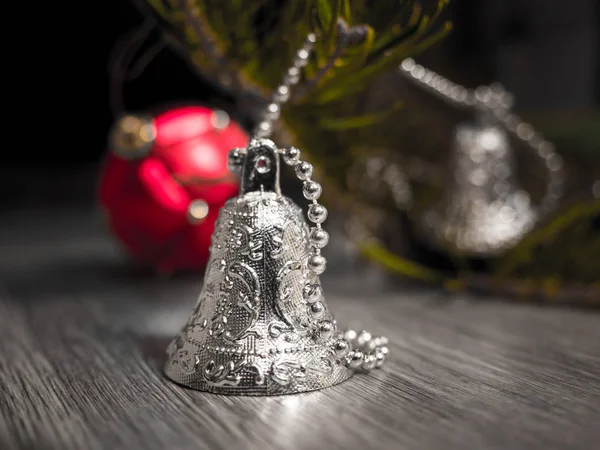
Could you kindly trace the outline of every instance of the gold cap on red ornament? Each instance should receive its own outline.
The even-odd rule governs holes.
[[[136,159],[144,157],[149,153],[156,136],[157,131],[153,119],[148,116],[140,116],[131,114],[127,114],[118,119],[113,126],[111,131],[109,140],[112,151],[119,156],[125,159]]]

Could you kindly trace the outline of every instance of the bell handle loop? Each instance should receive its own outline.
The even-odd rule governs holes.
[[[240,195],[253,191],[268,192],[273,192],[280,196],[281,194],[280,181],[280,173],[278,149],[273,142],[267,139],[253,139],[248,146],[244,160],[241,177]]]

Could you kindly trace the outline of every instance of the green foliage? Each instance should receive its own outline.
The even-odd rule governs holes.
[[[441,0],[425,8],[417,0],[397,0],[374,2],[364,2],[344,0],[227,0],[139,0],[148,12],[160,19],[171,38],[201,73],[242,98],[238,103],[244,114],[254,118],[268,100],[271,92],[279,84],[284,73],[309,32],[313,31],[318,35],[313,58],[304,70],[303,79],[282,111],[282,121],[286,132],[277,138],[281,141],[290,136],[312,161],[326,171],[346,167],[352,163],[352,149],[370,141],[372,136],[380,135],[385,124],[384,118],[392,118],[401,104],[397,97],[375,108],[365,107],[364,98],[382,75],[394,70],[404,58],[420,52],[447,34],[451,27],[448,23],[438,24],[439,16],[448,1]],[[343,188],[343,172],[339,173],[331,179]]]

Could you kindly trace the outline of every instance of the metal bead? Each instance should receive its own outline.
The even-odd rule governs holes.
[[[297,67],[290,67],[287,72],[284,78],[284,83],[292,85],[297,84],[300,78],[300,69]]]
[[[377,351],[375,354],[376,360],[376,367],[378,368],[382,366],[385,363],[386,357],[381,351]]]
[[[341,339],[339,339],[334,342],[333,347],[334,352],[337,357],[340,358],[347,356],[350,351],[350,345],[347,340]]]
[[[357,334],[355,330],[349,329],[344,333],[344,339],[348,341],[349,342],[351,342],[355,340],[357,336]]]
[[[319,249],[324,248],[328,244],[329,240],[329,235],[326,231],[321,228],[313,228],[310,234],[309,238],[310,242],[314,247]]]
[[[309,163],[304,161],[299,163],[295,165],[295,172],[298,179],[305,181],[309,179],[310,179],[313,174],[313,166]]]
[[[272,129],[271,123],[270,122],[265,120],[265,121],[260,122],[257,127],[257,134],[261,136],[268,136],[270,133]]]
[[[517,126],[516,131],[517,135],[521,140],[528,141],[534,137],[535,133],[534,129],[530,124],[523,122]]]
[[[368,371],[372,370],[376,367],[377,359],[375,355],[369,354],[367,356],[366,354],[361,365],[361,368],[366,371]]]
[[[326,267],[326,260],[323,256],[319,255],[312,255],[308,260],[308,268],[313,272],[318,275],[322,274],[325,271]]]
[[[411,70],[411,74],[414,79],[419,80],[425,76],[426,72],[426,71],[423,66],[422,66],[416,63]]]
[[[372,336],[368,331],[364,330],[363,330],[358,334],[357,339],[357,345],[362,346],[363,346],[370,342],[372,338]]]
[[[244,156],[239,149],[232,149],[228,155],[228,167],[229,171],[235,174],[240,174],[242,170]]]
[[[514,115],[510,115],[506,117],[505,122],[507,128],[511,131],[515,131],[520,122],[519,118]]]
[[[310,221],[314,223],[319,224],[325,221],[328,215],[327,209],[323,206],[319,204],[311,204],[308,209],[308,217]]]
[[[310,180],[305,182],[304,181],[303,190],[303,194],[306,199],[311,200],[317,200],[321,196],[322,190],[321,185],[317,182]]]
[[[272,121],[277,120],[280,116],[280,108],[278,104],[274,103],[271,103],[267,106],[266,111],[265,118],[270,121]]]
[[[364,356],[363,352],[359,349],[353,349],[348,355],[349,363],[350,367],[356,369],[360,367],[363,361]]]
[[[303,297],[308,303],[312,303],[316,302],[320,300],[322,296],[322,290],[320,285],[315,283],[309,283],[303,286]]]
[[[309,311],[312,317],[317,318],[317,319],[323,317],[326,311],[325,307],[323,303],[319,301],[317,301],[311,304],[310,303]]]
[[[380,336],[373,339],[373,341],[377,347],[383,346],[388,344],[389,342],[388,338],[384,336]]]
[[[552,154],[554,154],[555,150],[555,149],[554,145],[549,142],[545,141],[539,144],[537,149],[539,156],[545,159]]]
[[[275,102],[279,103],[283,103],[287,101],[288,100],[290,95],[290,91],[288,87],[284,85],[282,85],[278,87],[274,97]]]
[[[561,169],[563,165],[562,157],[556,153],[549,155],[546,159],[546,164],[549,170],[552,171],[557,171]]]
[[[299,161],[301,154],[300,150],[298,148],[294,147],[289,147],[284,150],[283,155],[283,159],[286,164],[291,166],[295,166]]]
[[[319,323],[319,334],[320,338],[324,339],[328,339],[332,337],[335,331],[335,326],[332,322],[328,320],[324,320]]]
[[[404,71],[409,72],[413,69],[415,65],[415,61],[411,58],[406,58],[401,64],[401,69]]]
[[[310,55],[310,52],[306,49],[302,48],[304,49],[302,49],[298,51],[296,59],[295,64],[298,67],[303,67],[307,65],[308,63],[308,59]]]
[[[490,101],[492,97],[492,93],[490,88],[486,86],[479,86],[475,91],[475,97],[478,102],[484,103],[484,104],[489,102]]]

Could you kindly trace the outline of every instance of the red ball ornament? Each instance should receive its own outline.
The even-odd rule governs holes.
[[[113,127],[109,140],[109,152],[100,178],[99,201],[106,214],[111,230],[137,260],[156,269],[161,273],[171,273],[177,270],[196,270],[204,267],[208,259],[210,242],[219,209],[238,192],[238,179],[229,172],[227,166],[228,151],[233,148],[246,146],[249,137],[238,125],[230,121],[226,113],[196,106],[171,109],[155,117],[127,115],[118,120]]]

